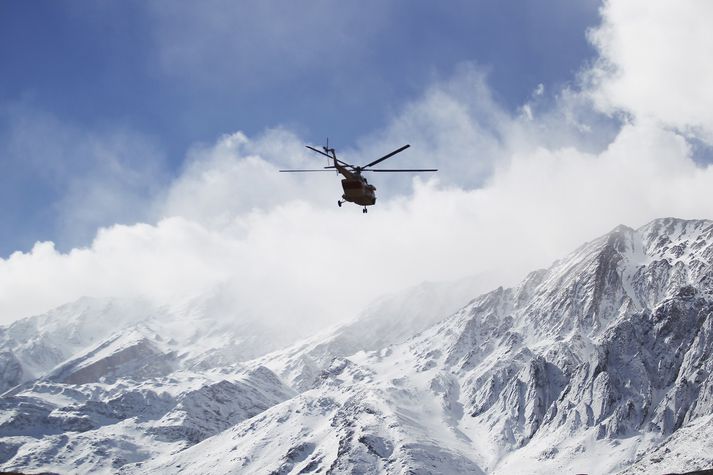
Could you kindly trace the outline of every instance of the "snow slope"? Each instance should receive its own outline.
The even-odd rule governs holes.
[[[75,302],[64,305],[45,314],[20,320],[6,327],[0,327],[0,394],[16,385],[39,377],[82,350],[110,336],[114,331],[147,319],[151,316],[151,307],[145,302],[131,300],[83,298]],[[112,322],[111,326],[105,323]]]
[[[99,383],[72,385],[38,382],[31,387],[1,401],[2,416],[0,422],[2,469],[9,470],[56,471],[62,473],[115,473],[118,468],[129,462],[140,462],[161,454],[177,451],[220,432],[241,421],[252,417],[270,407],[295,395],[294,391],[283,385],[273,373],[265,368],[246,370],[234,366],[229,372],[216,370],[198,373],[176,371],[169,376],[149,379],[139,383],[123,380],[111,385]]]

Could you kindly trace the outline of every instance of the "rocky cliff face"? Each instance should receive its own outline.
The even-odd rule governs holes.
[[[713,267],[713,222],[659,219],[637,230],[620,226],[545,269],[530,273],[519,286],[485,293],[449,317],[398,345],[385,340],[378,350],[354,337],[359,331],[339,330],[250,362],[195,373],[172,365],[181,358],[146,332],[117,347],[124,351],[138,345],[153,356],[141,361],[160,361],[135,382],[129,378],[136,366],[108,346],[97,349],[102,361],[113,354],[111,378],[99,382],[95,355],[73,360],[45,378],[2,399],[0,427],[3,468],[60,468],[83,472],[93,469],[139,474],[149,470],[177,473],[301,473],[316,472],[451,473],[656,472],[692,470],[713,465],[713,439],[701,434],[713,413]],[[142,441],[141,447],[128,443],[130,436]],[[101,451],[112,455],[101,463]]]

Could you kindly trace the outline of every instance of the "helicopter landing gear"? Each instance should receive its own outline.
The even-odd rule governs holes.
[[[362,212],[365,213],[367,213],[367,209],[368,208],[364,207]]]
[[[343,202],[338,200],[338,202],[337,200],[338,207],[341,207]]]

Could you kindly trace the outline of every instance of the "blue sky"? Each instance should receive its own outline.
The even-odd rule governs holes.
[[[142,215],[130,207],[180,172],[188,150],[196,143],[212,143],[222,135],[240,130],[252,136],[279,125],[290,129],[309,142],[319,142],[327,135],[341,148],[353,146],[360,138],[378,132],[407,103],[422,94],[431,84],[448,77],[464,62],[482,66],[495,99],[508,111],[522,106],[540,82],[553,91],[567,83],[595,54],[584,33],[598,21],[598,2],[557,0],[428,2],[406,0],[385,2],[234,2],[104,1],[91,4],[59,1],[8,1],[0,3],[0,161],[4,169],[0,183],[0,255],[30,248],[36,240],[52,240],[62,249],[89,243],[95,233],[92,225],[80,230],[58,212],[69,191],[98,176],[112,183],[112,169],[92,144],[111,143],[114,159],[142,176],[130,178],[129,202],[101,208],[104,214],[87,222],[97,225],[140,220]]]

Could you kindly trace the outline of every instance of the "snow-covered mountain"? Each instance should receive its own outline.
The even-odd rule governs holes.
[[[436,324],[447,305],[440,302],[415,320],[420,332],[405,340],[413,326],[384,318],[388,308],[412,309],[432,304],[428,291],[419,305],[417,290],[390,303],[377,303],[358,320],[246,361],[227,352],[214,353],[184,335],[165,336],[161,327],[142,321],[67,358],[37,379],[15,387],[0,402],[0,468],[13,469],[139,473],[510,473],[612,473],[660,473],[713,467],[713,438],[708,435],[713,409],[713,222],[659,219],[636,230],[623,226],[583,246],[547,269],[532,272],[517,287],[488,291]],[[8,381],[14,380],[10,357],[2,375]]]
[[[55,469],[60,472],[114,472],[118,466],[187,447],[297,393],[272,373],[271,368],[300,390],[301,386],[288,377],[290,372],[307,380],[311,370],[317,375],[336,357],[395,343],[447,316],[471,297],[491,285],[489,277],[481,276],[450,283],[427,283],[377,300],[353,321],[341,324],[303,342],[296,342],[310,333],[310,328],[275,328],[263,322],[226,313],[223,289],[160,308],[143,301],[84,298],[42,315],[24,319],[0,330],[0,391],[6,392],[0,400],[0,463],[17,468]],[[248,383],[270,397],[247,393],[240,384],[250,374]],[[264,356],[277,348],[287,349]]]
[[[20,320],[6,327],[0,327],[0,393],[19,384],[42,376],[59,364],[90,346],[99,342],[108,337],[118,329],[125,328],[150,318],[153,310],[146,302],[131,300],[82,298],[75,302],[64,305],[47,313]]]

